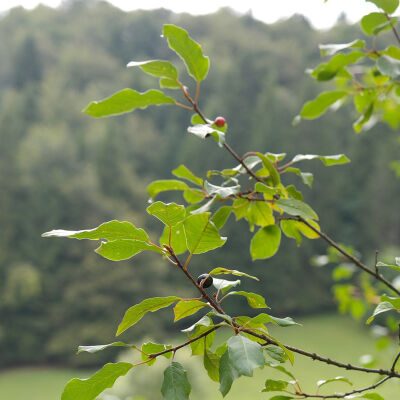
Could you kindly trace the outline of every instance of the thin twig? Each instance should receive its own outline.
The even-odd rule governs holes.
[[[359,389],[354,390],[346,393],[340,393],[342,394],[337,393],[333,395],[318,395],[318,393],[313,395],[308,394],[304,393],[295,393],[298,395],[304,398],[319,398],[323,399],[340,398],[347,398],[347,396],[351,396],[351,395],[364,392],[370,390],[374,389],[393,377],[394,376],[387,376],[382,379],[376,383],[367,387]],[[395,372],[395,368],[398,361],[400,357],[400,353],[398,353],[393,363],[390,371]]]
[[[305,393],[296,393],[297,396],[302,396],[299,398],[309,398],[330,399],[336,399],[347,398],[347,396],[351,396],[351,395],[364,392],[370,390],[374,389],[393,377],[389,376],[386,376],[386,377],[382,379],[376,383],[367,387],[359,389],[344,393],[338,393],[330,395],[307,394]]]

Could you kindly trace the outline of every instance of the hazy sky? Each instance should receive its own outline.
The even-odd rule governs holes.
[[[355,22],[359,20],[365,13],[376,10],[374,5],[363,0],[329,0],[325,3],[321,0],[233,0],[229,1],[207,0],[195,1],[171,0],[167,1],[155,0],[107,0],[123,10],[146,9],[158,8],[162,7],[171,9],[177,12],[187,12],[195,14],[200,14],[209,13],[215,11],[221,7],[228,6],[240,12],[245,13],[251,9],[254,17],[269,23],[274,22],[281,18],[288,17],[295,13],[301,13],[307,17],[316,28],[327,28],[334,24],[341,12],[345,12],[349,19]],[[59,0],[44,0],[40,1],[32,0],[0,0],[0,12],[16,6],[21,5],[26,8],[33,8],[40,3],[55,7],[63,1]]]

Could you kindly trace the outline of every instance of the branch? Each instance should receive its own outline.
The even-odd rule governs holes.
[[[397,356],[394,362],[391,370],[377,369],[368,368],[356,366],[348,363],[346,364],[319,355],[315,353],[308,352],[304,350],[288,345],[283,345],[288,349],[294,352],[318,361],[341,368],[369,373],[373,373],[393,377],[400,378],[400,373],[395,372],[395,366],[400,357],[400,352]],[[220,304],[217,300],[212,298],[207,294],[202,286],[198,284],[190,274],[184,267],[176,255],[171,247],[163,245],[169,252],[172,258],[175,260],[176,264],[188,278],[202,295],[215,310],[221,314],[226,315]],[[231,325],[235,330],[236,332],[241,331],[249,334],[265,341],[264,345],[271,344],[278,345],[274,340],[262,334],[259,334],[233,321]]]
[[[349,398],[346,396],[350,396],[354,394],[365,392],[365,391],[374,389],[393,377],[389,376],[386,376],[386,377],[382,379],[376,383],[370,386],[345,393],[329,395],[308,394],[304,393],[297,393],[295,394],[302,397],[300,398],[313,398],[328,399],[332,399]]]
[[[199,285],[196,281],[187,270],[185,267],[178,258],[171,247],[166,247],[170,254],[173,259],[175,260],[176,264],[182,271],[202,295],[207,301],[215,310],[221,314],[226,314],[222,309],[220,305],[216,300],[211,298],[204,289],[203,286]]]
[[[356,265],[356,266],[369,274],[386,285],[389,288],[398,295],[400,295],[400,291],[397,289],[388,281],[376,270],[374,271],[369,268],[358,259],[350,254],[326,234],[322,232],[317,229],[303,218],[299,216],[294,216],[292,217],[282,217],[278,219],[283,220],[293,220],[298,221],[303,223],[312,230],[328,243]]]

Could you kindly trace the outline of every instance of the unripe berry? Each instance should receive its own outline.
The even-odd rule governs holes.
[[[205,279],[205,280],[202,286],[203,288],[207,288],[211,286],[213,282],[213,278],[207,274],[201,274],[197,279],[197,283],[200,285],[203,280]]]
[[[224,118],[220,116],[215,119],[214,124],[218,127],[222,128],[226,123],[226,122],[225,118]]]

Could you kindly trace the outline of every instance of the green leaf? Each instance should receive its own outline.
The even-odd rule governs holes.
[[[279,247],[280,243],[281,236],[281,232],[278,226],[274,225],[270,225],[261,229],[253,236],[250,247],[250,252],[253,260],[270,258],[276,253]]]
[[[291,397],[282,395],[276,395],[278,396],[274,396],[268,400],[292,400],[295,398]]]
[[[264,349],[268,355],[268,356],[277,361],[281,363],[284,363],[288,358],[285,352],[281,347],[274,345],[268,345],[264,347]]]
[[[238,295],[246,297],[247,300],[250,307],[255,308],[271,308],[266,305],[265,300],[261,295],[254,293],[242,291],[233,291],[235,292],[230,292],[229,295]]]
[[[366,109],[360,116],[353,124],[353,128],[356,133],[357,133],[361,132],[364,128],[365,125],[370,119],[373,114],[374,106],[374,102],[371,102],[369,106]]]
[[[399,5],[399,0],[365,0],[368,2],[374,3],[377,7],[385,11],[386,13],[391,14],[395,12]]]
[[[213,285],[217,290],[221,290],[224,293],[230,289],[230,288],[235,287],[241,284],[241,282],[240,280],[232,281],[221,279],[214,278],[213,281]]]
[[[143,241],[149,241],[149,238],[147,234],[143,229],[137,228],[129,222],[122,222],[115,220],[101,224],[101,225],[96,228],[88,230],[73,231],[63,230],[52,230],[41,235],[44,237],[49,237],[53,236],[60,237],[66,237],[80,239],[100,240],[103,239],[111,241],[121,239],[129,239]]]
[[[181,178],[186,179],[195,184],[201,187],[203,184],[203,180],[192,173],[187,167],[182,164],[171,172],[171,173],[179,178]]]
[[[153,182],[147,187],[147,191],[151,198],[153,198],[163,191],[179,190],[183,190],[184,191],[189,189],[189,188],[186,183],[176,180],[157,180]]]
[[[369,393],[365,394],[362,394],[361,397],[366,399],[373,400],[385,400],[382,396],[377,393]]]
[[[346,96],[348,92],[342,91],[334,91],[330,92],[324,92],[320,94],[313,100],[305,103],[300,113],[300,117],[308,119],[314,119],[318,117],[328,110],[327,109],[339,100]]]
[[[400,60],[400,48],[396,46],[392,45],[389,45],[385,50],[380,53],[383,54],[395,59]]]
[[[209,58],[203,55],[201,47],[199,44],[190,38],[186,30],[171,24],[166,24],[163,28],[163,36],[167,38],[169,47],[179,55],[185,64],[189,74],[198,82],[202,81],[207,75],[209,68]]]
[[[210,378],[211,379],[216,382],[219,382],[219,370],[220,356],[206,349],[204,354],[204,358],[203,360],[204,366]]]
[[[220,383],[219,389],[224,398],[229,391],[230,391],[233,381],[239,377],[239,372],[235,368],[231,361],[228,350],[224,352],[220,359],[219,371]]]
[[[207,119],[207,122],[204,122],[203,118],[198,114],[196,113],[192,115],[191,119],[191,123],[192,125],[205,124],[212,124],[213,121]]]
[[[204,185],[206,192],[210,195],[216,195],[223,199],[236,194],[239,193],[240,189],[240,185],[230,186],[217,186],[212,184],[207,181],[205,181],[205,185]]]
[[[174,226],[183,221],[186,215],[184,207],[175,203],[170,203],[166,204],[162,202],[158,201],[148,207],[146,210],[149,214],[154,216],[166,225],[170,227]]]
[[[294,163],[306,160],[318,159],[322,161],[324,165],[329,166],[347,163],[351,161],[343,154],[331,155],[327,156],[323,156],[311,154],[302,155],[304,154],[298,154],[292,159],[291,163]]]
[[[280,199],[275,201],[275,204],[285,212],[290,215],[299,216],[303,218],[308,219],[318,220],[318,216],[312,209],[312,208],[305,203],[299,200],[293,199]]]
[[[285,390],[287,387],[289,383],[289,382],[281,380],[277,380],[267,379],[265,383],[265,387],[262,391],[262,392],[281,391]]]
[[[171,104],[175,104],[175,100],[158,90],[151,90],[141,93],[131,89],[124,89],[109,97],[99,101],[92,102],[82,111],[85,113],[96,118],[122,114],[125,113],[130,112],[138,108],[144,109],[151,105]]]
[[[167,226],[165,227],[162,235],[160,239],[160,244],[163,245],[165,244],[172,247],[176,255],[182,254],[187,250],[186,237],[185,232],[183,227],[183,223],[179,223],[171,228]],[[171,240],[169,240],[170,236],[170,230],[171,232]]]
[[[204,200],[205,195],[203,191],[199,189],[195,188],[189,188],[183,192],[183,196],[186,201],[190,204],[195,204],[200,202]]]
[[[172,345],[167,345],[150,342],[145,342],[147,343],[143,343],[141,350],[142,351],[141,356],[142,361],[150,360],[146,365],[150,366],[154,364],[155,363],[157,358],[155,357],[151,359],[147,356],[154,353],[158,353],[168,349],[172,349]],[[162,355],[162,356],[168,359],[172,358],[172,352],[169,352]]]
[[[217,196],[214,196],[208,201],[198,208],[197,208],[190,212],[193,215],[207,213],[209,212],[214,204],[217,200]]]
[[[160,88],[175,89],[180,89],[181,87],[178,82],[178,81],[173,79],[167,78],[160,78],[159,82]]]
[[[174,361],[164,370],[164,378],[161,390],[163,396],[163,400],[189,400],[189,395],[191,391],[191,387],[187,377],[186,371],[185,371],[180,363]]]
[[[261,323],[265,324],[270,322],[274,324],[282,327],[286,327],[296,325],[300,325],[291,318],[292,317],[279,318],[269,315],[265,313],[261,313],[254,317],[250,320],[254,323]]]
[[[117,379],[121,376],[125,375],[133,366],[132,364],[123,362],[117,363],[109,363],[103,366],[103,368],[97,372],[91,377],[88,379],[81,379],[75,378],[67,383],[61,396],[61,400],[92,400],[94,399],[107,388],[111,388]]]
[[[337,376],[337,377],[324,380],[319,380],[317,383],[317,387],[319,388],[329,383],[341,381],[347,383],[352,386],[353,385],[351,381],[350,381],[346,378],[341,376]]]
[[[257,182],[255,185],[255,191],[260,192],[264,194],[264,198],[267,198],[272,199],[274,195],[282,195],[283,192],[282,191],[279,187],[271,187],[267,185],[260,182]],[[237,199],[240,200],[244,200],[242,199]]]
[[[251,226],[254,224],[263,227],[274,224],[275,220],[272,209],[268,203],[263,201],[255,201],[251,203],[251,204],[248,210],[246,218]]]
[[[224,226],[228,219],[234,207],[230,206],[222,206],[215,212],[211,219],[212,223],[213,222],[217,229],[220,229]]]
[[[217,229],[210,219],[210,213],[202,213],[189,216],[184,222],[183,224],[185,231],[188,249],[193,254],[200,254],[219,247],[225,244],[226,238],[220,236]]]
[[[118,342],[114,342],[109,344],[101,345],[83,346],[79,346],[78,349],[77,354],[79,354],[83,352],[87,352],[93,354],[108,348],[113,347],[123,347],[136,349],[137,347],[134,345],[127,344],[123,342],[119,341]]]
[[[377,315],[394,309],[395,308],[392,303],[385,301],[387,302],[382,302],[378,304],[378,305],[375,309],[372,316],[368,319],[366,323],[369,324],[370,324]]]
[[[296,240],[298,246],[300,245],[302,241],[302,237],[299,231],[298,226],[298,221],[288,220],[281,220],[281,228],[283,232],[287,237],[292,238]]]
[[[295,376],[284,368],[283,366],[276,364],[270,361],[266,361],[266,365],[270,367],[280,371],[281,372],[285,374],[294,380],[296,380]]]
[[[225,141],[225,133],[212,127],[209,125],[202,124],[198,124],[198,125],[187,127],[187,131],[204,140],[205,139],[210,136],[212,136],[221,148],[224,145]]]
[[[379,267],[386,267],[391,268],[399,272],[400,272],[400,266],[396,265],[394,265],[386,264],[382,262],[378,262],[377,265]]]
[[[371,35],[374,33],[374,29],[379,26],[386,23],[388,20],[384,13],[377,12],[373,12],[364,16],[361,20],[361,26],[363,30],[367,35]]]
[[[297,200],[303,201],[303,197],[301,192],[296,189],[294,185],[290,185],[286,187],[286,190],[288,194],[288,196],[293,198]]]
[[[310,239],[316,239],[320,237],[319,234],[314,231],[309,227],[303,223],[299,221],[287,220],[281,220],[281,228],[285,235],[296,240],[297,244],[300,245],[302,238],[300,233],[306,237]],[[307,222],[314,227],[320,232],[320,228],[317,222],[314,221],[307,218]]]
[[[206,335],[206,339],[203,338],[190,343],[190,346],[192,351],[192,355],[203,355],[206,349],[209,349],[212,345],[214,341],[215,335],[215,331],[212,331],[212,332]],[[190,335],[190,339],[197,337],[201,335],[210,331],[210,327],[199,325],[195,328],[194,334]]]
[[[206,315],[207,316],[204,316],[194,324],[187,328],[182,330],[182,332],[192,332],[196,327],[200,326],[204,326],[209,327],[213,325],[213,323],[210,317]]]
[[[288,349],[277,339],[269,334],[266,334],[266,336],[275,341],[278,346],[284,351],[289,360],[292,365],[294,364],[294,355],[292,351]]]
[[[154,245],[141,241],[137,240],[123,239],[104,242],[102,242],[100,246],[94,251],[105,258],[113,261],[117,261],[126,260],[143,251],[153,251],[164,255],[164,251]]]
[[[279,185],[280,181],[280,177],[276,169],[272,164],[268,157],[261,153],[256,153],[256,154],[261,160],[263,164],[264,168],[266,168],[268,171],[270,175],[272,182],[273,186],[275,186]]]
[[[248,211],[251,204],[250,200],[240,198],[236,199],[233,203],[233,211],[235,215],[237,221],[247,216]]]
[[[134,325],[148,312],[153,312],[166,307],[177,301],[181,300],[181,298],[174,296],[167,297],[156,297],[144,300],[144,301],[129,308],[126,312],[120,324],[119,324],[116,336],[120,335],[123,332],[130,327]]]
[[[385,301],[391,303],[395,309],[397,309],[400,313],[400,297],[389,297],[385,295],[382,295],[381,297],[381,301],[383,302]]]
[[[241,335],[230,337],[227,343],[228,347],[229,357],[234,368],[238,372],[239,376],[244,375],[249,377],[253,376],[253,370],[259,367],[263,367],[265,363],[264,355],[260,344],[254,342]]]
[[[354,51],[347,54],[337,54],[332,57],[329,62],[321,64],[314,69],[311,73],[312,77],[319,81],[327,81],[333,79],[344,67],[348,65],[356,62],[367,55],[363,52],[359,51]]]
[[[201,301],[197,300],[182,300],[178,302],[174,308],[174,316],[175,314],[174,322],[191,315],[195,313],[201,309],[207,306],[207,304]]]
[[[338,44],[320,44],[319,47],[321,54],[321,56],[331,56],[340,51],[351,48],[365,48],[365,41],[357,39],[353,41],[348,43]]]
[[[222,267],[218,267],[209,272],[210,275],[229,274],[231,274],[237,276],[242,276],[247,277],[258,281],[260,280],[256,277],[236,270],[230,270]]]
[[[388,76],[393,79],[397,78],[400,74],[400,61],[384,55],[379,57],[376,64],[378,69],[381,74]]]
[[[127,67],[139,67],[145,72],[151,75],[162,78],[169,78],[176,81],[178,77],[178,72],[175,66],[168,61],[156,60],[147,60],[149,61],[138,62],[132,61],[127,64]]]
[[[299,169],[297,168],[289,167],[285,169],[285,171],[290,173],[294,173],[299,176],[300,176],[304,184],[308,185],[311,189],[314,177],[312,173],[307,172],[303,172]]]

